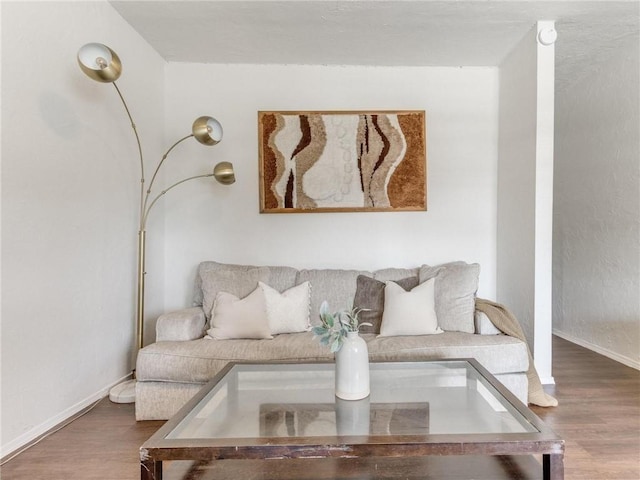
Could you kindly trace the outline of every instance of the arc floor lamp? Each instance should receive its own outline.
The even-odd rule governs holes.
[[[177,186],[194,179],[212,177],[225,186],[236,182],[232,163],[224,161],[218,163],[211,173],[200,174],[182,179],[154,194],[152,190],[156,177],[168,156],[177,145],[192,137],[200,143],[207,146],[213,146],[221,141],[223,134],[222,126],[214,117],[202,116],[196,119],[192,126],[192,133],[180,139],[168,148],[158,163],[149,183],[146,183],[143,153],[137,129],[127,104],[116,82],[122,71],[122,64],[117,54],[107,46],[99,43],[89,43],[80,48],[77,57],[80,68],[90,78],[99,82],[113,84],[128,116],[137,143],[140,166],[140,192],[137,270],[136,307],[136,352],[144,346],[145,264],[146,224],[149,213],[159,199],[169,191]],[[111,400],[121,403],[130,403],[135,401],[135,369],[133,370],[133,380],[115,386],[110,393]]]

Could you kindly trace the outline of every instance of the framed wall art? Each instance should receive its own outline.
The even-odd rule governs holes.
[[[367,211],[426,211],[426,181],[427,177],[425,111],[365,111],[361,112],[287,111],[260,111],[258,115],[259,141],[260,213],[342,212]]]

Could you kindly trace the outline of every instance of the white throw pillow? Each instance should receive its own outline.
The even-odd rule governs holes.
[[[434,292],[435,277],[417,286],[408,292],[396,283],[391,281],[386,282],[385,290],[384,307],[380,332],[381,337],[389,336],[438,334],[443,332],[438,325],[435,309]]]
[[[310,284],[308,281],[291,288],[281,293],[262,282],[257,282],[264,293],[268,323],[272,334],[293,333],[307,331],[310,329]]]
[[[234,295],[226,292],[218,292],[212,309],[211,320],[212,327],[207,331],[208,335],[215,339],[268,339],[272,338],[267,317],[264,293],[259,285],[254,291],[244,298],[240,299]]]

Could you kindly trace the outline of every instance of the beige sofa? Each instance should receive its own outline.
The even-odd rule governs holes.
[[[426,279],[435,278],[435,313],[443,333],[428,335],[381,336],[376,333],[361,333],[367,343],[371,360],[398,361],[457,358],[475,358],[526,404],[528,386],[526,372],[529,365],[527,345],[521,341],[499,333],[485,316],[476,312],[474,307],[479,273],[479,265],[457,262],[433,267],[426,265],[412,269],[389,268],[371,272],[333,269],[299,270],[289,267],[274,267],[224,264],[215,262],[204,262],[199,265],[194,290],[194,307],[162,315],[157,321],[156,342],[145,347],[137,354],[136,419],[141,420],[168,419],[228,362],[245,361],[261,362],[274,360],[301,361],[334,360],[328,347],[320,345],[311,332],[284,333],[261,339],[234,339],[216,340],[207,335],[213,304],[219,292],[228,292],[240,298],[246,297],[261,282],[281,292],[308,281],[310,285],[310,321],[313,326],[319,323],[318,313],[321,302],[326,299],[333,310],[350,307],[354,301],[361,307],[363,301],[378,301],[362,293],[377,282],[408,280],[421,285]]]

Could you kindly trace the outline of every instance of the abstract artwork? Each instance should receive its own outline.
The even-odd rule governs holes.
[[[258,112],[260,168],[260,213],[365,211],[426,211],[426,160],[425,111],[341,112],[317,112]]]

